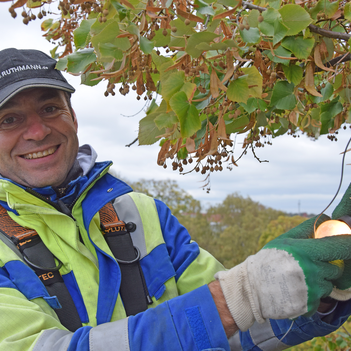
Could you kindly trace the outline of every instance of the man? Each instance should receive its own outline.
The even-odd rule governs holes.
[[[330,298],[342,288],[344,301],[349,299],[350,274],[343,274],[343,268],[328,261],[345,260],[345,273],[351,256],[351,238],[347,236],[312,240],[314,220],[308,221],[273,241],[258,253],[227,272],[211,255],[200,249],[163,203],[132,191],[130,187],[108,173],[111,162],[97,163],[95,151],[88,145],[78,146],[76,117],[69,98],[74,89],[55,68],[55,61],[40,51],[7,49],[0,52],[0,203],[2,208],[0,246],[0,350],[22,351],[29,350],[119,350],[267,350],[282,349],[337,329],[351,313],[351,304]],[[351,214],[349,192],[338,208],[338,214]]]

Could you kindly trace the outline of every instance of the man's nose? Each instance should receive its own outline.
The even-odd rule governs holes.
[[[27,140],[37,140],[35,141],[43,140],[47,135],[51,133],[51,129],[47,124],[44,119],[42,119],[39,115],[35,113],[31,113],[31,114],[27,116],[27,119],[26,128],[23,134],[23,138]]]

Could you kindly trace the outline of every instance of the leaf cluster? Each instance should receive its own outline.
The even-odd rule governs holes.
[[[314,139],[326,133],[330,140],[336,140],[335,133],[350,121],[351,76],[350,71],[350,32],[351,4],[345,1],[313,0],[146,0],[73,0],[47,1],[19,0],[10,6],[10,14],[15,17],[17,8],[24,7],[22,14],[25,24],[36,17],[50,16],[40,24],[47,39],[55,44],[51,56],[59,58],[57,67],[70,73],[81,76],[82,83],[92,86],[103,81],[107,84],[105,95],[115,95],[117,86],[122,96],[134,91],[138,100],[142,98],[149,103],[148,109],[140,122],[138,138],[140,146],[159,142],[158,164],[166,168],[169,163],[174,170],[185,173],[187,169],[205,174],[222,170],[225,163],[230,169],[247,150],[271,145],[274,138],[287,133],[295,137],[301,132]],[[235,159],[233,150],[236,134],[245,134],[242,155]],[[58,12],[51,9],[58,4]]]

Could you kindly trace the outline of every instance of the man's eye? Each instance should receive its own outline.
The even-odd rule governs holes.
[[[58,109],[54,106],[48,106],[50,107],[46,107],[45,110],[46,113],[52,113],[56,111]]]
[[[16,119],[15,117],[8,117],[4,119],[1,123],[2,124],[9,125],[13,123],[15,123]]]

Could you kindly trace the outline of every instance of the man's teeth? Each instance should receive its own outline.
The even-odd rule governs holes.
[[[56,148],[51,148],[46,150],[45,149],[42,153],[41,151],[34,153],[32,153],[22,156],[26,159],[35,159],[40,158],[53,154],[56,150]]]

